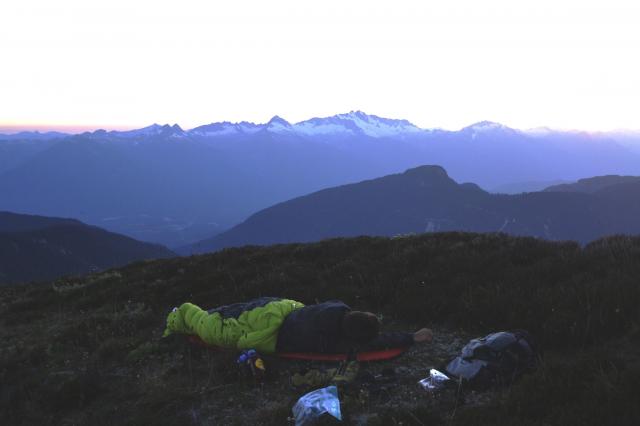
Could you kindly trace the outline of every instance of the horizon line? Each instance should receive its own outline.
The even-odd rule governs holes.
[[[137,130],[155,125],[173,125],[177,124],[182,128],[188,131],[201,126],[218,123],[225,123],[238,124],[244,122],[260,125],[266,124],[272,119],[277,117],[282,119],[293,125],[307,121],[316,118],[330,118],[339,115],[344,115],[352,113],[360,112],[368,116],[375,116],[379,118],[395,120],[405,120],[421,130],[430,130],[459,131],[465,128],[478,124],[486,122],[498,124],[511,129],[523,131],[542,130],[569,132],[603,133],[624,132],[640,132],[640,126],[636,128],[626,127],[593,130],[589,130],[572,127],[555,127],[543,125],[524,128],[507,125],[502,122],[488,119],[476,121],[461,127],[444,127],[438,126],[424,127],[418,126],[409,120],[401,118],[392,118],[379,116],[375,114],[369,114],[359,110],[353,110],[348,113],[339,113],[332,116],[324,117],[315,116],[298,122],[290,122],[278,114],[273,115],[269,120],[263,123],[257,123],[245,120],[239,121],[220,120],[197,125],[187,129],[177,123],[172,124],[168,123],[160,124],[157,122],[140,126],[119,124],[102,125],[64,124],[47,124],[43,123],[35,124],[6,124],[0,123],[0,134],[11,135],[26,132],[42,133],[57,132],[71,135],[102,130],[109,131],[124,131]]]

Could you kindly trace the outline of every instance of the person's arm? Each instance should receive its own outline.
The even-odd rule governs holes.
[[[413,345],[415,342],[413,333],[405,332],[381,332],[375,339],[365,345],[361,350],[377,350],[391,348],[407,347]]]
[[[423,328],[412,334],[414,343],[431,343],[433,339],[433,333],[431,329],[427,328]]]

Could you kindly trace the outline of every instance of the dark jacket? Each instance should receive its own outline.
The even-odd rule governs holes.
[[[389,332],[382,333],[373,341],[363,346],[347,339],[342,332],[342,320],[345,314],[352,309],[341,301],[329,301],[322,303],[303,307],[288,314],[280,328],[276,345],[276,352],[342,353],[352,350],[360,350],[360,351],[409,346],[413,344],[413,333]]]

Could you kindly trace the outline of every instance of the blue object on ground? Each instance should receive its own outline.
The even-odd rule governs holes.
[[[329,386],[308,393],[302,396],[297,402],[292,409],[296,426],[305,426],[314,424],[323,414],[327,413],[339,420],[342,420],[337,388],[336,386]]]

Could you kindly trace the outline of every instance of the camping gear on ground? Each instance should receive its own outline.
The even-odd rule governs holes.
[[[381,361],[395,358],[407,351],[409,347],[400,347],[394,348],[380,350],[364,351],[358,352],[355,359],[360,362]],[[274,354],[281,358],[317,361],[342,361],[348,359],[348,353],[333,354],[325,353],[301,353],[284,352]]]
[[[303,307],[302,303],[287,299],[271,298],[261,298],[244,303],[229,305],[207,311],[191,303],[184,303],[177,308],[171,311],[167,317],[167,325],[162,337],[177,334],[196,335],[208,345],[240,350],[253,348],[265,354],[275,353],[279,329],[285,319],[290,313]]]
[[[427,391],[431,393],[441,390],[450,379],[447,375],[435,369],[430,369],[429,376],[423,379],[418,382],[421,387]]]
[[[242,375],[253,377],[256,381],[260,381],[264,378],[266,371],[265,365],[263,360],[257,351],[253,349],[249,349],[241,352],[241,353],[236,361],[241,370]]]
[[[342,420],[340,405],[340,401],[338,397],[338,391],[336,386],[332,385],[327,387],[315,390],[304,395],[299,399],[292,409],[296,426],[302,426],[313,425],[323,414],[328,414],[339,420]]]
[[[359,363],[356,361],[343,361],[337,368],[323,369],[315,369],[305,370],[304,372],[296,373],[292,376],[290,382],[292,386],[297,387],[303,386],[310,387],[324,386],[331,384],[338,386],[346,386],[355,381],[359,371]]]
[[[282,358],[298,360],[321,361],[343,361],[348,359],[349,353],[330,354],[324,353],[276,353],[272,355]],[[358,352],[355,359],[360,362],[364,362],[388,360],[397,357],[407,351],[409,347],[400,347],[396,348]],[[188,335],[187,338],[189,342],[195,345],[206,347],[213,350],[225,350],[225,348],[213,345],[209,345],[196,335]]]
[[[473,339],[462,348],[460,355],[448,363],[445,373],[456,378],[460,378],[474,388],[485,389],[497,385],[510,383],[526,372],[534,369],[537,361],[536,347],[531,336],[525,331],[520,330],[511,332],[500,332],[492,333],[484,337]]]

